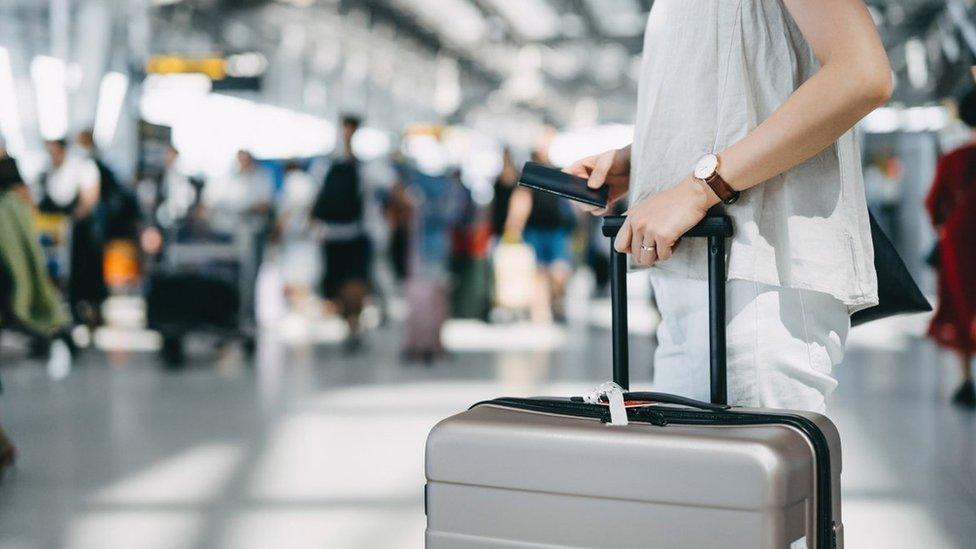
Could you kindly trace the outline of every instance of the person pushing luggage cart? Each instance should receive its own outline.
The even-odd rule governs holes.
[[[707,361],[705,289],[705,243],[678,239],[720,203],[737,227],[728,247],[728,296],[729,398],[731,404],[823,412],[836,383],[831,370],[842,361],[852,313],[878,304],[878,287],[858,149],[852,127],[865,115],[888,100],[892,90],[889,62],[868,10],[861,0],[716,2],[709,0],[667,0],[654,3],[646,30],[633,144],[577,161],[565,170],[588,180],[591,188],[608,188],[610,204],[629,195],[629,213],[616,240],[616,250],[628,254],[633,266],[653,266],[652,282],[662,318],[655,360],[655,383],[663,390],[703,400],[708,398],[707,370],[689,366]]]

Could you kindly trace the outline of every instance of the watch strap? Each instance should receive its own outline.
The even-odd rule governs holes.
[[[711,176],[704,180],[704,183],[709,186],[724,204],[729,205],[734,204],[739,198],[741,193],[730,186],[716,171]]]

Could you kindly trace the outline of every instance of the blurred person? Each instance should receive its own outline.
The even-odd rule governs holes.
[[[120,182],[116,173],[105,161],[95,143],[92,129],[84,129],[77,134],[76,141],[80,154],[94,162],[98,170],[100,187],[99,197],[104,213],[105,239],[123,239],[134,241],[138,232],[142,216],[139,205],[134,192]]]
[[[102,323],[101,306],[109,294],[103,272],[105,236],[105,226],[104,211],[100,208],[101,180],[98,165],[88,156],[68,153],[67,142],[62,139],[45,142],[51,162],[51,168],[41,176],[40,185],[41,198],[39,204],[40,211],[68,215],[71,220],[71,237],[67,294],[72,314],[76,322],[85,324],[92,328]]]
[[[2,137],[0,137],[0,191],[8,192],[12,192],[27,204],[33,206],[33,200],[30,191],[21,174],[16,160],[10,155],[6,147],[6,143]]]
[[[404,290],[407,307],[407,314],[402,341],[401,356],[405,361],[420,361],[429,365],[444,354],[440,333],[449,313],[448,290],[452,232],[463,213],[458,207],[464,202],[458,199],[456,183],[445,172],[444,165],[436,168],[412,169],[408,181],[410,195],[414,204],[412,235],[410,243],[409,271]]]
[[[952,402],[965,408],[976,409],[976,393],[971,366],[973,356],[976,351],[976,284],[976,205],[976,132],[972,132],[970,142],[944,155],[938,163],[934,180],[926,201],[926,207],[938,235],[937,255],[938,305],[927,334],[940,345],[959,354],[962,381],[952,396]],[[959,117],[971,130],[976,128],[976,89],[972,89],[961,99],[959,106]]]
[[[386,205],[385,211],[388,224],[390,228],[390,245],[389,249],[390,261],[397,282],[403,282],[409,274],[410,238],[411,227],[415,213],[414,205],[409,195],[408,187],[400,178],[392,187],[389,200]]]
[[[510,148],[504,147],[502,154],[502,168],[493,185],[493,196],[491,204],[491,217],[492,235],[497,239],[503,236],[509,212],[511,197],[517,186],[519,176],[519,172],[513,161]]]
[[[564,303],[566,287],[572,272],[570,243],[572,214],[566,201],[554,194],[518,186],[512,193],[503,238],[508,241],[523,241],[533,249],[538,267],[537,274],[538,300],[532,308],[531,315],[535,322],[565,321]],[[532,154],[532,161],[546,164],[550,163],[544,147],[539,146]]]
[[[362,175],[362,165],[353,152],[352,141],[361,124],[360,118],[346,115],[341,121],[341,153],[330,164],[311,211],[311,217],[323,224],[324,243],[322,249],[325,272],[323,280],[323,289],[326,299],[333,301],[347,324],[349,334],[345,343],[346,352],[357,352],[362,346],[360,317],[370,290],[372,251],[372,244],[365,221],[366,207],[366,192]]]
[[[60,297],[46,274],[44,256],[39,243],[39,236],[31,219],[33,204],[15,160],[8,155],[4,143],[0,139],[0,332],[13,328],[31,338],[31,355],[43,354],[48,361],[48,371],[59,377],[69,369],[71,358],[66,329],[68,323],[62,311]],[[16,460],[18,450],[0,427],[0,477]]]
[[[490,266],[487,259],[491,240],[491,228],[487,213],[476,205],[470,189],[464,184],[461,171],[457,169],[452,171],[450,178],[452,185],[452,216],[454,220],[451,229],[452,250],[449,268],[451,277],[450,284],[450,292],[451,318],[487,320],[491,309]]]
[[[157,203],[155,215],[156,221],[162,226],[168,228],[178,223],[189,215],[198,198],[198,189],[180,167],[180,151],[171,144],[165,148],[163,163],[163,168],[157,183]]]
[[[638,266],[653,266],[652,281],[662,320],[654,365],[656,385],[662,390],[709,400],[707,319],[706,243],[694,238],[675,248],[679,238],[722,201],[736,228],[728,251],[728,398],[732,405],[824,411],[827,397],[838,384],[830,372],[842,361],[851,313],[879,303],[871,235],[856,141],[852,129],[857,121],[890,98],[892,87],[891,67],[869,11],[862,0],[716,2],[712,0],[662,0],[654,3],[646,29],[633,145],[580,160],[567,169],[596,188],[608,185],[612,202],[630,193],[628,216],[614,244]]]
[[[204,203],[207,208],[212,228],[219,233],[234,234],[244,225],[259,231],[263,228],[267,220],[267,214],[271,211],[274,189],[272,174],[259,164],[248,150],[239,150],[236,155],[237,168],[232,175],[224,180],[213,181],[204,187]]]
[[[286,163],[282,194],[276,210],[276,220],[282,247],[282,273],[287,292],[293,305],[300,305],[306,302],[311,294],[311,289],[320,275],[321,268],[318,247],[312,238],[309,223],[310,214],[318,189],[318,185],[311,175],[302,168],[298,161],[293,160]]]

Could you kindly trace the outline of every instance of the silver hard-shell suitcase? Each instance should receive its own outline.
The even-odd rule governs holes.
[[[426,452],[427,549],[550,548],[558,547],[655,548],[827,549],[844,547],[840,508],[841,449],[837,430],[827,418],[815,413],[726,407],[725,358],[725,241],[733,229],[727,217],[708,217],[686,235],[708,237],[712,403],[705,403],[659,393],[623,393],[629,407],[623,408],[619,393],[609,399],[503,398],[482,402],[439,423],[428,436]],[[627,388],[626,256],[612,251],[613,357],[615,383]],[[619,216],[604,221],[604,234],[613,238],[623,221]]]

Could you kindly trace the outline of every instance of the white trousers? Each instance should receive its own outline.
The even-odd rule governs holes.
[[[833,367],[841,363],[850,324],[847,306],[828,294],[812,291],[776,287],[746,280],[730,280],[727,284],[728,394],[730,404],[743,406],[803,410],[824,413],[826,400],[837,384],[832,374]],[[658,346],[654,361],[654,386],[658,390],[708,401],[710,397],[707,282],[656,270],[651,278],[662,320],[658,332]]]

